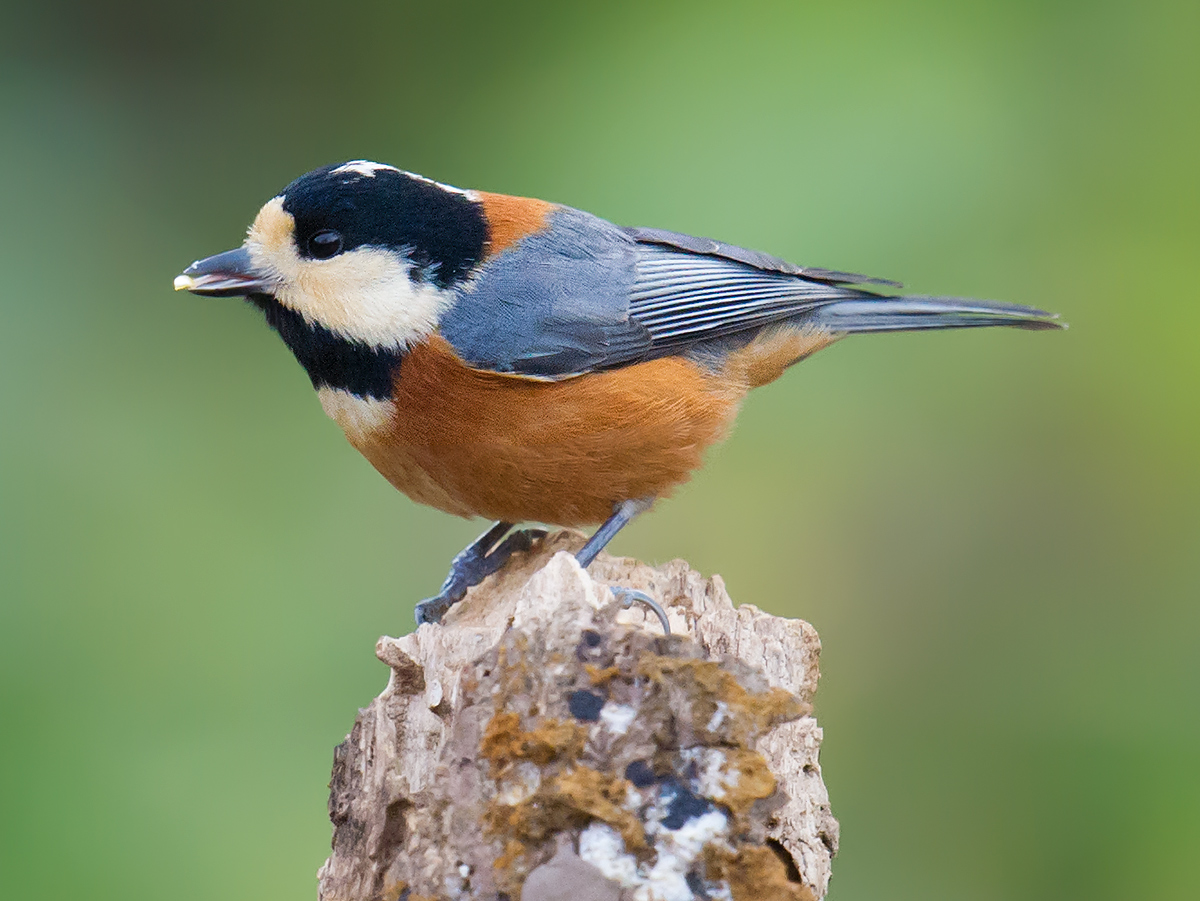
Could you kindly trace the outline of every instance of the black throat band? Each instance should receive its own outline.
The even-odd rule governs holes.
[[[255,294],[246,298],[265,313],[267,322],[279,334],[308,374],[315,388],[328,387],[343,390],[360,397],[381,400],[390,399],[393,388],[393,375],[403,358],[402,350],[377,348],[355,340],[344,338],[319,325],[307,322],[302,315],[282,305],[271,295]]]

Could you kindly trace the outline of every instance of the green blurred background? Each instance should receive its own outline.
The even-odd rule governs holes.
[[[677,556],[725,577],[734,599],[814,622],[825,644],[818,714],[825,729],[824,771],[843,832],[831,899],[1189,899],[1200,897],[1200,360],[1194,266],[1200,258],[1200,5],[1193,3],[608,3],[596,11],[557,2],[503,4],[41,4],[7,2],[0,14],[0,460],[0,864],[4,897],[118,899],[311,898],[330,835],[324,807],[332,750],[388,675],[371,654],[377,635],[408,630],[413,602],[437,588],[450,558],[481,526],[416,506],[389,488],[323,415],[302,371],[252,310],[236,301],[173,295],[170,279],[193,259],[234,246],[259,205],[299,173],[328,162],[366,156],[456,184],[559,200],[619,221],[719,237],[805,263],[900,278],[914,290],[1006,299],[1062,312],[1068,333],[983,332],[858,338],[819,355],[748,401],[734,436],[690,485],[619,537],[614,550],[658,562]]]

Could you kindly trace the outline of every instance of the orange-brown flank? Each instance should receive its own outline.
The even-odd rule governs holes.
[[[386,429],[354,440],[355,445],[394,486],[417,501],[459,515],[511,521],[539,521],[569,526],[599,523],[611,514],[614,504],[624,500],[665,495],[701,464],[704,449],[726,436],[746,391],[778,376],[787,363],[831,342],[832,336],[787,332],[754,342],[732,355],[718,374],[682,357],[668,357],[559,381],[538,381],[468,368],[438,335],[411,350],[399,368],[393,398],[396,414]]]
[[[616,501],[660,495],[684,480],[700,463],[703,449],[725,436],[746,388],[709,375],[682,358],[667,358],[556,382],[545,382],[472,370],[463,364],[444,340],[436,336],[411,351],[400,367],[393,396],[397,414],[385,432],[355,441],[355,445],[394,486],[417,501],[460,515],[478,515],[498,520],[546,522],[569,526],[600,522],[609,516]]]

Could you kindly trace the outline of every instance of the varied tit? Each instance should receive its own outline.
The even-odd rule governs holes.
[[[989,326],[1058,328],[1054,315],[1032,308],[956,298],[894,295],[895,283],[848,273],[797,266],[765,254],[711,240],[654,229],[620,227],[576,209],[540,200],[458,189],[378,162],[353,161],[314,170],[291,183],[260,210],[240,248],[195,262],[175,280],[175,289],[216,296],[244,296],[261,310],[307,372],[326,412],[383,477],[414,500],[460,516],[486,516],[497,523],[456,558],[440,593],[417,607],[418,622],[437,621],[449,607],[537,533],[512,529],[521,521],[573,526],[603,523],[577,556],[586,567],[624,524],[689,477],[707,447],[725,437],[748,390],[774,381],[792,364],[850,334]]]

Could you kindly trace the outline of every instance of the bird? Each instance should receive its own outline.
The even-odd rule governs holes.
[[[745,394],[780,377],[790,366],[852,334],[993,326],[1040,330],[1062,328],[1057,315],[1025,306],[972,299],[901,294],[898,282],[834,270],[799,266],[755,250],[656,228],[624,227],[560,203],[453,187],[382,162],[353,160],[320,167],[294,180],[259,209],[240,247],[191,263],[173,286],[200,296],[242,296],[261,311],[307,373],[325,412],[387,481],[413,500],[462,517],[486,517],[496,523],[454,558],[440,592],[416,605],[417,624],[440,622],[454,602],[546,531],[517,525],[599,526],[575,557],[586,568],[622,527],[682,483],[701,465],[704,450],[727,436]],[[649,603],[670,631],[662,609],[634,591],[629,599]]]

